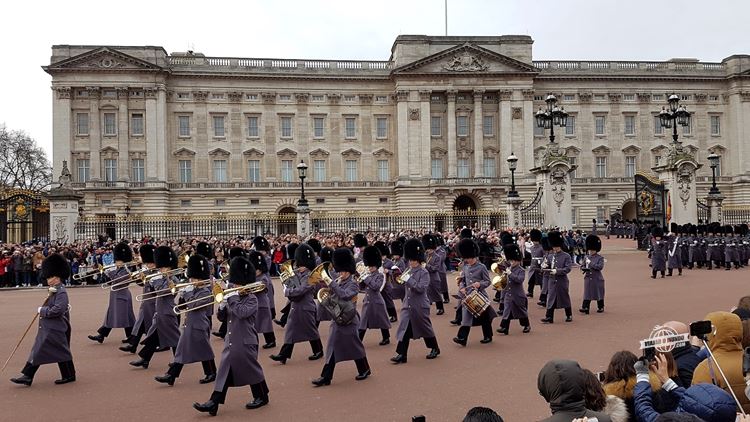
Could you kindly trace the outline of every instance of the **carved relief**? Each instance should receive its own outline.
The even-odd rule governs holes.
[[[261,93],[262,101],[264,104],[272,104],[275,102],[276,98],[276,93],[274,92],[263,92]]]
[[[488,67],[481,58],[466,51],[465,51],[455,56],[446,63],[443,67],[446,70],[460,72],[468,72],[485,71]]]
[[[534,91],[532,90],[523,90],[522,92],[523,98],[524,100],[529,101],[533,100],[534,96]]]
[[[618,93],[609,93],[608,95],[610,103],[619,103],[622,97],[622,94]]]
[[[232,92],[228,92],[228,98],[230,102],[237,103],[241,102],[243,95],[241,92],[237,92],[236,91]]]
[[[126,87],[118,87],[116,88],[117,98],[123,100],[124,100],[128,99],[129,91],[130,90]]]
[[[563,166],[556,166],[550,173],[550,183],[553,199],[557,207],[557,211],[560,212],[565,199],[566,185],[566,177],[567,173]]]
[[[397,100],[400,101],[407,101],[409,96],[409,91],[405,90],[400,90],[396,92]]]
[[[419,93],[419,97],[420,101],[428,101],[430,100],[431,92],[430,90],[420,90]]]
[[[742,91],[741,93],[740,91],[740,97],[742,102],[746,102],[750,101],[750,92],[746,91]],[[725,98],[725,102],[726,101],[729,99]]]
[[[458,92],[457,90],[448,90],[446,91],[447,99],[449,102],[453,102],[456,100],[456,96]]]
[[[637,96],[639,102],[642,103],[650,103],[652,97],[650,93],[638,93]]]
[[[144,95],[146,99],[155,99],[157,96],[158,89],[155,87],[145,87],[144,90]]]
[[[71,88],[69,87],[56,87],[52,89],[54,89],[57,95],[58,100],[59,99],[70,99],[71,97]]]
[[[309,94],[307,93],[295,93],[294,95],[297,102],[297,103],[304,104],[308,103],[309,98]]]
[[[55,216],[53,224],[54,230],[54,237],[58,243],[62,244],[67,243],[68,239],[67,224],[67,217],[63,216]]]
[[[515,119],[521,119],[522,117],[522,107],[513,107],[512,110],[512,118]]]
[[[498,92],[499,99],[502,101],[507,101],[511,100],[512,96],[512,91],[510,90],[504,90]]]
[[[684,209],[687,210],[688,203],[690,199],[691,195],[691,189],[693,180],[693,176],[691,166],[687,165],[681,165],[678,171],[678,178],[677,182],[679,193],[679,197],[682,202]]]
[[[706,102],[708,97],[707,94],[703,93],[696,93],[695,96],[695,101],[698,103],[704,103]]]
[[[98,87],[87,87],[86,89],[88,93],[88,97],[92,99],[96,99],[100,98],[100,88]]]
[[[372,103],[373,95],[371,94],[360,94],[358,95],[360,102],[360,104],[370,104]]]
[[[331,93],[327,94],[327,96],[328,99],[331,104],[338,104],[340,100],[341,96],[340,94],[336,93]]]
[[[208,91],[193,91],[192,93],[194,101],[197,102],[205,102],[207,99],[209,94]]]
[[[418,108],[409,108],[409,119],[412,120],[420,120],[420,109]]]
[[[591,103],[592,99],[592,93],[588,92],[584,92],[586,93],[579,93],[578,95],[579,99],[579,103],[585,104],[590,103]]]

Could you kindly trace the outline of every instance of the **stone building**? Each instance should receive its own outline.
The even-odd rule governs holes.
[[[669,93],[677,93],[692,114],[692,125],[679,131],[680,139],[703,163],[712,151],[722,156],[718,180],[728,206],[750,202],[750,146],[744,144],[750,134],[750,55],[733,55],[716,64],[686,58],[663,61],[573,61],[533,60],[531,37],[514,35],[478,37],[404,35],[396,38],[388,61],[314,60],[210,57],[194,52],[168,54],[161,46],[53,46],[50,64],[43,69],[52,76],[54,133],[54,174],[68,161],[75,187],[84,197],[85,215],[171,215],[195,213],[290,212],[300,195],[296,167],[303,159],[309,166],[305,187],[312,210],[501,210],[511,181],[505,158],[514,153],[519,159],[516,180],[521,197],[528,201],[537,193],[531,169],[548,143],[548,133],[536,128],[534,114],[552,92],[570,115],[568,128],[556,130],[556,140],[576,164],[572,184],[572,218],[583,225],[618,214],[630,219],[635,216],[633,174],[658,165],[672,134],[659,126],[657,116]],[[698,195],[703,198],[711,183],[711,169],[705,164],[698,174]]]

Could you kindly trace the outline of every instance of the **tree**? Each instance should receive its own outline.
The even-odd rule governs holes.
[[[39,191],[49,186],[52,180],[52,169],[45,151],[37,145],[35,140],[22,131],[10,130],[3,126],[0,129],[0,188],[18,188]]]

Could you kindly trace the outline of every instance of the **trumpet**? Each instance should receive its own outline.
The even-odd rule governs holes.
[[[149,282],[153,279],[163,275],[163,276],[167,277],[176,276],[181,276],[186,272],[186,268],[177,268],[168,271],[165,273],[159,272],[157,271],[156,273],[143,276],[142,279],[145,282]]]
[[[143,280],[147,272],[148,272],[152,269],[145,267],[130,273],[128,277],[118,282],[111,284],[110,289],[112,291],[117,291],[127,289],[131,283],[135,282],[143,285]]]
[[[412,270],[412,268],[410,267],[400,275],[396,280],[398,284],[405,284],[408,279],[410,278],[410,274]],[[421,265],[423,269],[424,268],[426,267],[426,263],[422,263]]]
[[[367,267],[361,260],[360,262],[356,264],[356,275],[357,273],[356,279],[358,282],[362,282],[369,274],[369,272]]]
[[[72,278],[74,280],[80,280],[97,275],[98,274],[100,275],[107,271],[118,267],[118,264],[114,263],[113,264],[101,265],[97,265],[94,269],[81,273],[74,274]],[[127,263],[121,264],[126,267],[138,264],[138,261],[131,261]]]
[[[227,294],[234,292],[242,293],[259,293],[265,290],[266,288],[265,284],[261,282],[255,282],[250,284],[227,289],[223,289],[218,283],[214,284],[211,295],[185,302],[177,305],[173,307],[173,312],[177,315],[183,315],[190,312],[206,308],[222,302]]]
[[[317,266],[311,273],[308,279],[308,285],[317,285],[321,283],[325,284],[326,286],[330,285],[333,280],[330,275],[331,262],[323,262]]]

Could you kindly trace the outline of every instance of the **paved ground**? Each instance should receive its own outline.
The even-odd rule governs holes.
[[[459,421],[470,407],[482,405],[496,409],[507,421],[533,421],[548,415],[548,407],[535,388],[538,371],[551,358],[572,358],[594,371],[604,370],[612,353],[622,349],[637,350],[637,341],[647,335],[655,324],[672,318],[688,322],[702,318],[710,311],[731,308],[740,296],[750,293],[747,285],[750,268],[734,271],[686,270],[684,276],[651,280],[645,253],[632,251],[632,242],[613,239],[604,243],[607,287],[607,308],[605,314],[576,315],[573,323],[564,323],[558,310],[558,322],[549,327],[538,323],[544,311],[535,305],[531,306],[532,333],[523,335],[515,322],[509,336],[496,336],[493,343],[481,346],[479,326],[472,331],[467,349],[451,343],[457,328],[449,326],[453,304],[446,315],[432,318],[443,354],[433,362],[424,359],[426,351],[421,341],[412,344],[409,364],[394,366],[387,360],[394,354],[395,346],[378,347],[379,333],[371,330],[364,340],[374,375],[364,382],[355,382],[356,371],[353,362],[340,363],[330,387],[314,388],[309,381],[318,376],[323,362],[308,362],[309,345],[297,345],[294,357],[284,367],[267,358],[273,351],[261,350],[260,357],[271,391],[271,405],[252,412],[243,408],[250,398],[249,387],[230,389],[226,405],[220,408],[219,417],[225,420],[253,419],[271,421],[300,421],[317,419],[327,421],[409,421],[412,415],[426,414],[428,421]],[[33,342],[34,327],[0,380],[0,421],[98,420],[204,420],[209,417],[191,409],[192,402],[207,400],[213,387],[197,384],[202,374],[200,364],[187,365],[174,388],[156,383],[152,378],[165,372],[171,356],[169,352],[156,354],[148,370],[131,368],[128,363],[134,356],[117,350],[123,331],[115,331],[103,345],[85,339],[100,325],[107,303],[106,293],[98,288],[70,289],[73,331],[73,351],[78,373],[78,382],[58,387],[51,382],[59,376],[56,365],[42,366],[31,388],[20,387],[7,382],[23,365]],[[43,290],[0,291],[0,355],[3,362],[44,297]],[[576,309],[582,295],[582,275],[575,269],[571,278],[571,295]],[[326,322],[321,333],[325,344],[329,330]],[[215,351],[221,351],[221,340],[213,339]],[[283,339],[283,332],[277,328],[277,336]]]

